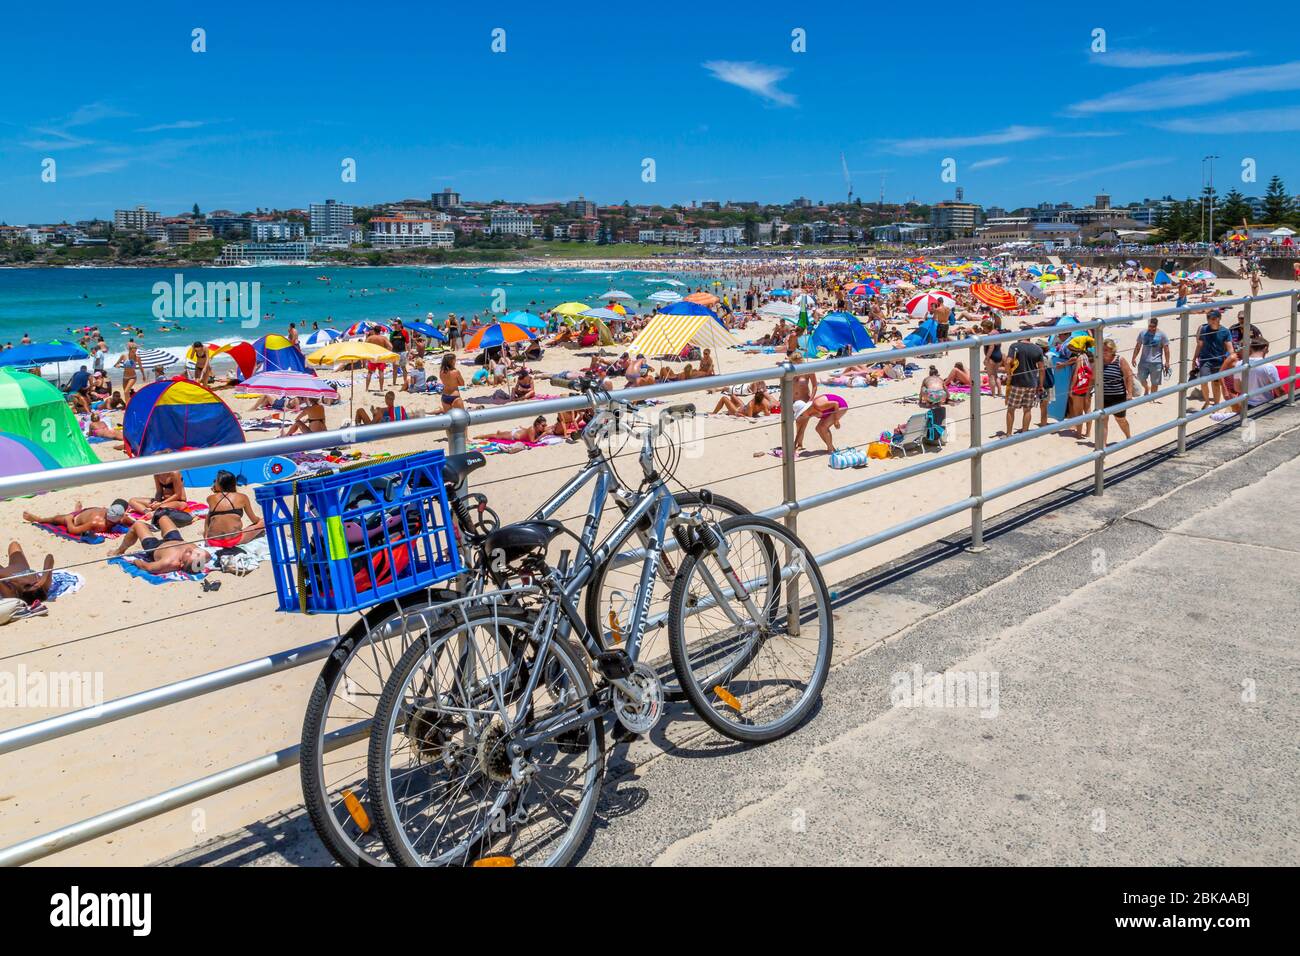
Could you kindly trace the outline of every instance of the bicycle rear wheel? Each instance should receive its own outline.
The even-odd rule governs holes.
[[[619,647],[630,632],[632,615],[640,582],[642,561],[619,566],[617,553],[597,568],[584,592],[584,619],[589,632],[602,638],[605,647]],[[666,699],[676,701],[685,699],[668,647],[667,624],[671,586],[683,556],[679,549],[662,554],[653,596],[647,608],[647,622],[637,659],[655,669],[663,686]],[[749,510],[733,499],[710,492],[708,507],[720,518],[749,514]],[[694,492],[684,492],[674,496],[684,511],[692,511],[703,505],[701,494]]]
[[[814,558],[798,538],[775,521],[750,515],[725,519],[716,527],[726,547],[694,553],[683,560],[672,589],[668,623],[671,656],[683,688],[694,709],[711,727],[731,738],[750,743],[765,743],[790,733],[803,722],[816,705],[829,670],[833,646],[833,626],[829,593]]]
[[[594,694],[585,663],[574,649],[557,639],[544,642],[540,655],[534,641],[517,642],[518,635],[534,633],[535,618],[519,611],[479,609],[441,633],[414,642],[396,666],[380,700],[369,740],[368,781],[374,800],[376,828],[394,862],[406,866],[468,865],[494,863],[556,866],[569,862],[588,836],[594,817],[604,759],[603,730],[597,717],[582,717]],[[546,729],[563,727],[564,733],[547,738]],[[531,693],[527,687],[534,672],[538,676]],[[538,734],[540,743],[528,743],[524,738]]]

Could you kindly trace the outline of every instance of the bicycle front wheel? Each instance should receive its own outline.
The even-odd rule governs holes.
[[[797,537],[775,521],[755,516],[725,518],[717,527],[723,546],[712,550],[703,549],[683,559],[671,593],[668,628],[673,663],[685,694],[698,714],[719,733],[744,742],[765,743],[796,730],[816,706],[828,674],[833,646],[833,626],[829,593],[814,557]]]

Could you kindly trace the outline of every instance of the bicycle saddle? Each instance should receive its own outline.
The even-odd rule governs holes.
[[[450,487],[459,486],[463,479],[486,463],[486,459],[482,452],[472,451],[446,457],[443,464],[443,476],[444,484]]]
[[[544,552],[551,541],[564,530],[561,523],[551,520],[532,520],[506,525],[489,534],[484,540],[483,549],[490,559],[497,560],[498,556],[508,564],[512,564],[527,556]]]

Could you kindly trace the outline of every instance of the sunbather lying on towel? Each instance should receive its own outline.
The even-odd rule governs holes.
[[[38,524],[46,524],[65,528],[70,535],[102,534],[109,532],[116,532],[130,525],[131,521],[127,516],[128,502],[123,499],[117,499],[108,507],[81,508],[81,502],[76,502],[73,510],[68,513],[42,517],[30,512],[23,512],[24,520]]]

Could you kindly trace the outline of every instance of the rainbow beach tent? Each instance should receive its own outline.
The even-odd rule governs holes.
[[[144,456],[179,450],[243,443],[245,439],[237,418],[228,406],[208,388],[186,379],[174,379],[151,383],[134,394],[125,411],[122,428],[127,453],[132,456]]]
[[[98,459],[89,446],[62,392],[39,376],[23,371],[0,369],[0,434],[54,462],[53,467],[70,467],[98,463]]]
[[[253,345],[256,355],[256,371],[261,372],[276,371],[307,372],[305,359],[301,350],[284,336],[277,334],[268,334],[257,340]]]

